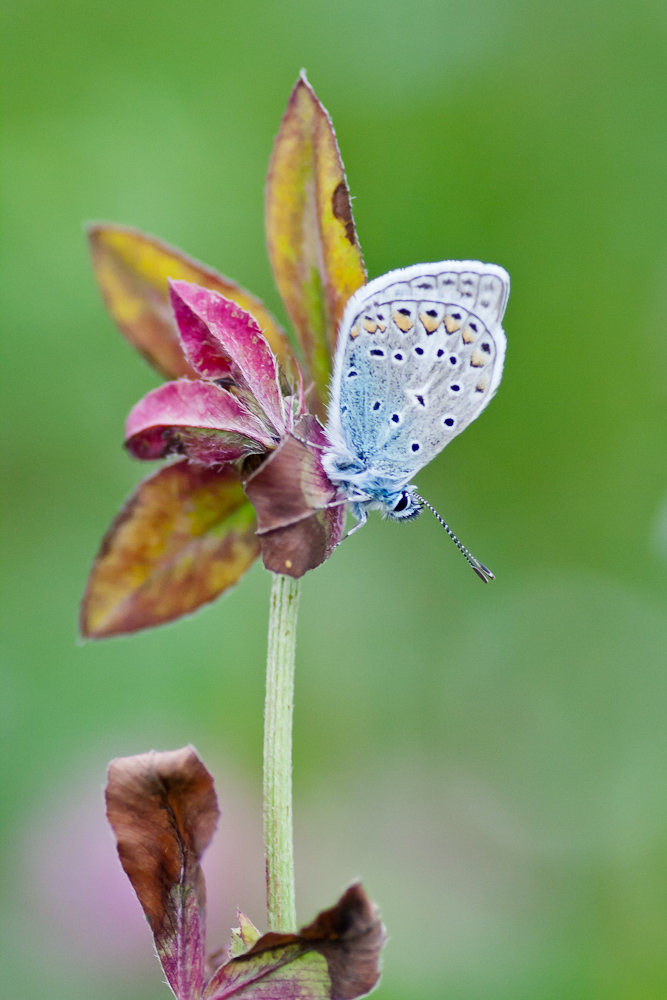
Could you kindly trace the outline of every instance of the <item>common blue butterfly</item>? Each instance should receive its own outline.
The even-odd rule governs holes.
[[[501,381],[507,340],[501,325],[509,293],[509,276],[502,267],[477,261],[444,261],[394,270],[361,287],[348,301],[339,332],[326,430],[331,446],[323,455],[323,465],[332,483],[342,492],[358,522],[353,531],[366,522],[369,509],[379,509],[384,516],[398,521],[417,517],[425,505],[435,514],[478,575],[487,583],[494,575],[463,546],[433,507],[418,494],[410,479],[486,408]]]

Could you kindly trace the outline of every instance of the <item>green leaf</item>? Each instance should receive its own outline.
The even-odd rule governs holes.
[[[84,638],[99,638],[129,633],[170,621],[192,612],[233,586],[253,563],[259,552],[254,511],[244,494],[234,467],[225,466],[220,471],[199,466],[184,460],[165,467],[141,484],[119,513],[106,535],[93,565],[82,604],[81,631]]]
[[[105,224],[95,224],[89,227],[88,233],[94,270],[108,310],[124,335],[164,377],[173,379],[181,376],[198,377],[183,355],[169,299],[168,279],[181,279],[219,292],[251,314],[259,325],[273,352],[284,367],[291,371],[291,350],[283,330],[260,300],[224,276],[166,243],[132,228]]]
[[[306,361],[307,375],[315,383],[316,398],[310,407],[321,416],[326,399],[338,329],[348,298],[367,281],[362,255],[356,235],[346,177],[330,118],[303,74],[293,90],[274,145],[267,181],[266,202],[266,224],[269,254],[276,281],[293,324]]]
[[[268,933],[259,938],[248,951],[232,958],[215,972],[204,992],[204,1000],[350,1000],[369,993],[379,981],[379,955],[385,940],[385,931],[375,908],[359,883],[348,889],[335,906],[320,913],[312,923],[295,934]]]

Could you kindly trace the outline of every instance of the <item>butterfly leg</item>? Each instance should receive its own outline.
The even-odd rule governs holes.
[[[314,448],[321,451],[326,451],[330,449],[330,445],[321,445],[317,443],[313,442],[301,437],[292,431],[289,432],[291,438],[292,437],[300,443],[310,448]]]
[[[348,537],[361,528],[368,521],[368,515],[366,507],[359,502],[350,504],[353,515],[357,518],[357,522],[347,533],[345,537]]]

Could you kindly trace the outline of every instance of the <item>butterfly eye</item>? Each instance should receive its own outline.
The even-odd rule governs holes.
[[[403,492],[394,508],[394,512],[399,513],[405,510],[408,506],[410,501],[407,493]]]

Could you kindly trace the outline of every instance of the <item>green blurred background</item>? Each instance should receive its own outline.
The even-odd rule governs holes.
[[[99,539],[124,498],[146,471],[120,448],[124,414],[157,379],[111,326],[92,280],[80,224],[99,218],[135,225],[176,244],[254,290],[284,319],[263,246],[263,182],[273,137],[298,70],[304,65],[337,130],[370,276],[419,261],[468,256],[503,264],[511,274],[506,377],[490,409],[418,477],[419,486],[498,579],[482,587],[432,517],[404,527],[373,521],[304,582],[299,638],[295,746],[298,917],[306,922],[357,876],[380,905],[390,934],[380,1000],[635,1000],[667,996],[667,8],[658,0],[487,0],[189,1],[20,0],[3,11],[2,247],[3,371],[1,782],[4,893],[0,994],[14,1000],[159,1000],[167,997],[136,902],[118,869],[100,796],[109,757],[194,742],[217,779],[224,815],[208,863],[212,947],[226,939],[237,903],[264,925],[261,829],[261,731],[269,575],[257,565],[233,593],[186,622],[124,640],[77,646],[76,607]]]

